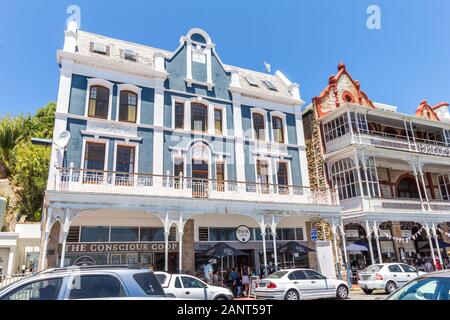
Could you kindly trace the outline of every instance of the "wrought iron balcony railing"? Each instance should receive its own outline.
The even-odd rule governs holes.
[[[117,172],[111,171],[102,171],[86,169],[56,168],[54,190],[60,191],[128,194],[194,198],[208,198],[212,199],[269,202],[332,205],[339,205],[339,200],[335,190],[325,189],[317,190],[302,186],[284,185],[235,181],[207,179],[202,179],[190,177]]]

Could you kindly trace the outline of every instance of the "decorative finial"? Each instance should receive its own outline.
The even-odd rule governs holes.
[[[264,62],[265,68],[267,73],[271,73],[271,65],[265,61]]]

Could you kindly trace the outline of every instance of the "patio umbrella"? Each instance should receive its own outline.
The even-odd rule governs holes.
[[[358,240],[351,244],[346,247],[346,250],[351,252],[360,251],[368,251],[368,243],[364,241],[360,240]]]
[[[289,242],[280,247],[280,249],[279,249],[281,253],[286,253],[286,252],[290,253],[307,254],[308,252],[312,252],[316,251],[312,249],[293,241],[292,241],[290,242]]]
[[[294,241],[290,241],[282,246],[279,249],[281,253],[288,253],[292,254],[293,265],[295,266],[295,253],[302,255],[307,254],[308,252],[312,252],[316,251],[312,249],[298,243]]]
[[[440,248],[445,248],[450,247],[450,243],[445,242],[441,240],[438,240],[439,248],[442,249]],[[419,248],[421,249],[418,250],[426,248],[430,248],[428,241],[426,244]],[[435,243],[433,243],[433,246],[435,246]]]
[[[216,257],[221,259],[221,266],[222,284],[223,282],[223,258],[226,256],[237,256],[248,255],[248,254],[240,250],[234,248],[225,243],[221,242],[216,244],[208,250],[206,251],[206,255],[209,256]]]

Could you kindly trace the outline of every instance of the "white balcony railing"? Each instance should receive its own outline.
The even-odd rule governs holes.
[[[54,190],[59,191],[126,194],[133,195],[149,195],[171,197],[196,198],[204,198],[226,200],[233,200],[267,202],[309,204],[332,205],[339,205],[339,200],[336,191],[331,189],[315,190],[308,187],[232,181],[224,181],[178,176],[166,176],[147,174],[89,170],[66,168],[56,168]]]
[[[343,200],[340,202],[344,211],[367,210],[382,212],[421,212],[425,213],[434,212],[450,212],[450,201],[440,200],[421,201],[420,199],[400,198],[377,198],[359,197]]]
[[[332,152],[354,143],[396,150],[402,150],[417,153],[439,156],[450,157],[450,146],[444,142],[432,140],[415,138],[415,139],[404,136],[374,131],[370,131],[366,133],[361,132],[352,134],[348,133],[342,136],[327,142],[326,144],[327,152]]]

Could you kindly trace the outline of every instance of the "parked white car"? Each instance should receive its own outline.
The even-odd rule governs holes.
[[[369,266],[362,271],[358,273],[358,284],[365,294],[370,294],[377,289],[383,289],[389,294],[393,292],[398,288],[417,277],[426,273],[404,263],[386,263],[382,264],[374,264]]]
[[[305,300],[325,298],[331,298],[346,299],[349,293],[349,289],[347,283],[340,280],[327,278],[313,270],[307,269],[287,269],[278,271],[260,281],[255,291],[256,299],[296,300]]]
[[[209,285],[201,280],[190,275],[182,274],[171,274],[164,272],[154,272],[160,282],[166,295],[170,296],[171,295],[176,298],[184,299],[207,300],[233,300],[234,298],[233,293],[227,288]]]

